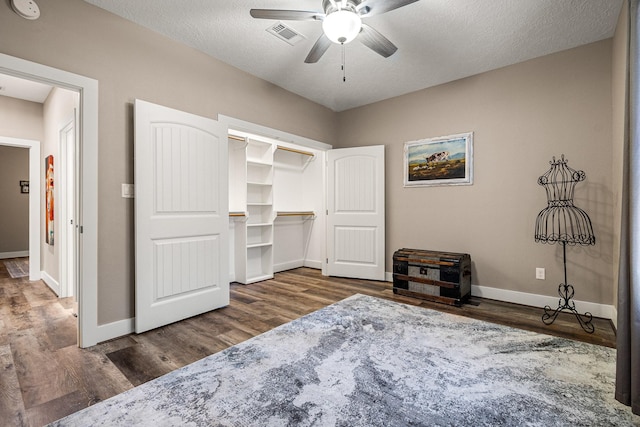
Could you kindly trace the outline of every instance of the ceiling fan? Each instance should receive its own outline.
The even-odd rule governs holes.
[[[363,44],[382,56],[386,58],[396,52],[397,47],[384,36],[370,26],[362,22],[362,18],[381,14],[413,3],[419,0],[323,0],[322,5],[324,12],[293,10],[251,9],[250,13],[252,17],[262,19],[287,20],[311,20],[322,21],[323,33],[318,39],[305,59],[305,63],[316,63],[333,43],[344,45],[357,37]]]

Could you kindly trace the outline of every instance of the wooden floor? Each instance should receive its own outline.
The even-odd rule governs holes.
[[[69,299],[58,299],[44,283],[11,278],[0,261],[0,412],[0,425],[17,426],[40,426],[91,405],[188,364],[356,293],[366,294],[535,331],[611,347],[615,347],[615,336],[610,320],[595,319],[596,333],[585,334],[572,317],[562,315],[553,326],[544,326],[540,320],[541,309],[476,298],[459,308],[393,295],[390,283],[324,277],[316,270],[302,268],[276,274],[275,279],[250,285],[231,284],[231,306],[138,335],[131,335],[109,341],[88,349],[79,349],[76,345],[76,322]]]

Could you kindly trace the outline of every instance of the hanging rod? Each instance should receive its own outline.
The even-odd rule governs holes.
[[[236,141],[246,142],[246,138],[242,137],[241,137],[234,135],[229,134],[228,137],[229,139],[238,140]]]
[[[229,217],[242,217],[246,216],[245,212],[229,212]]]
[[[295,149],[279,145],[277,145],[277,149],[291,152],[299,154],[308,156],[312,157],[316,156],[313,153],[305,151]]]
[[[276,216],[315,216],[315,213],[312,211],[278,211],[277,213],[276,211]]]

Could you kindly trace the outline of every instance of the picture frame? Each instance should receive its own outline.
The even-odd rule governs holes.
[[[404,143],[404,187],[415,187],[453,185],[473,185],[473,132],[462,133],[408,142]]]
[[[19,181],[21,193],[29,193],[29,181]]]

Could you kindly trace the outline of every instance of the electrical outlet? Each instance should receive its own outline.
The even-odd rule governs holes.
[[[543,280],[545,280],[545,268],[536,268],[536,279]]]

